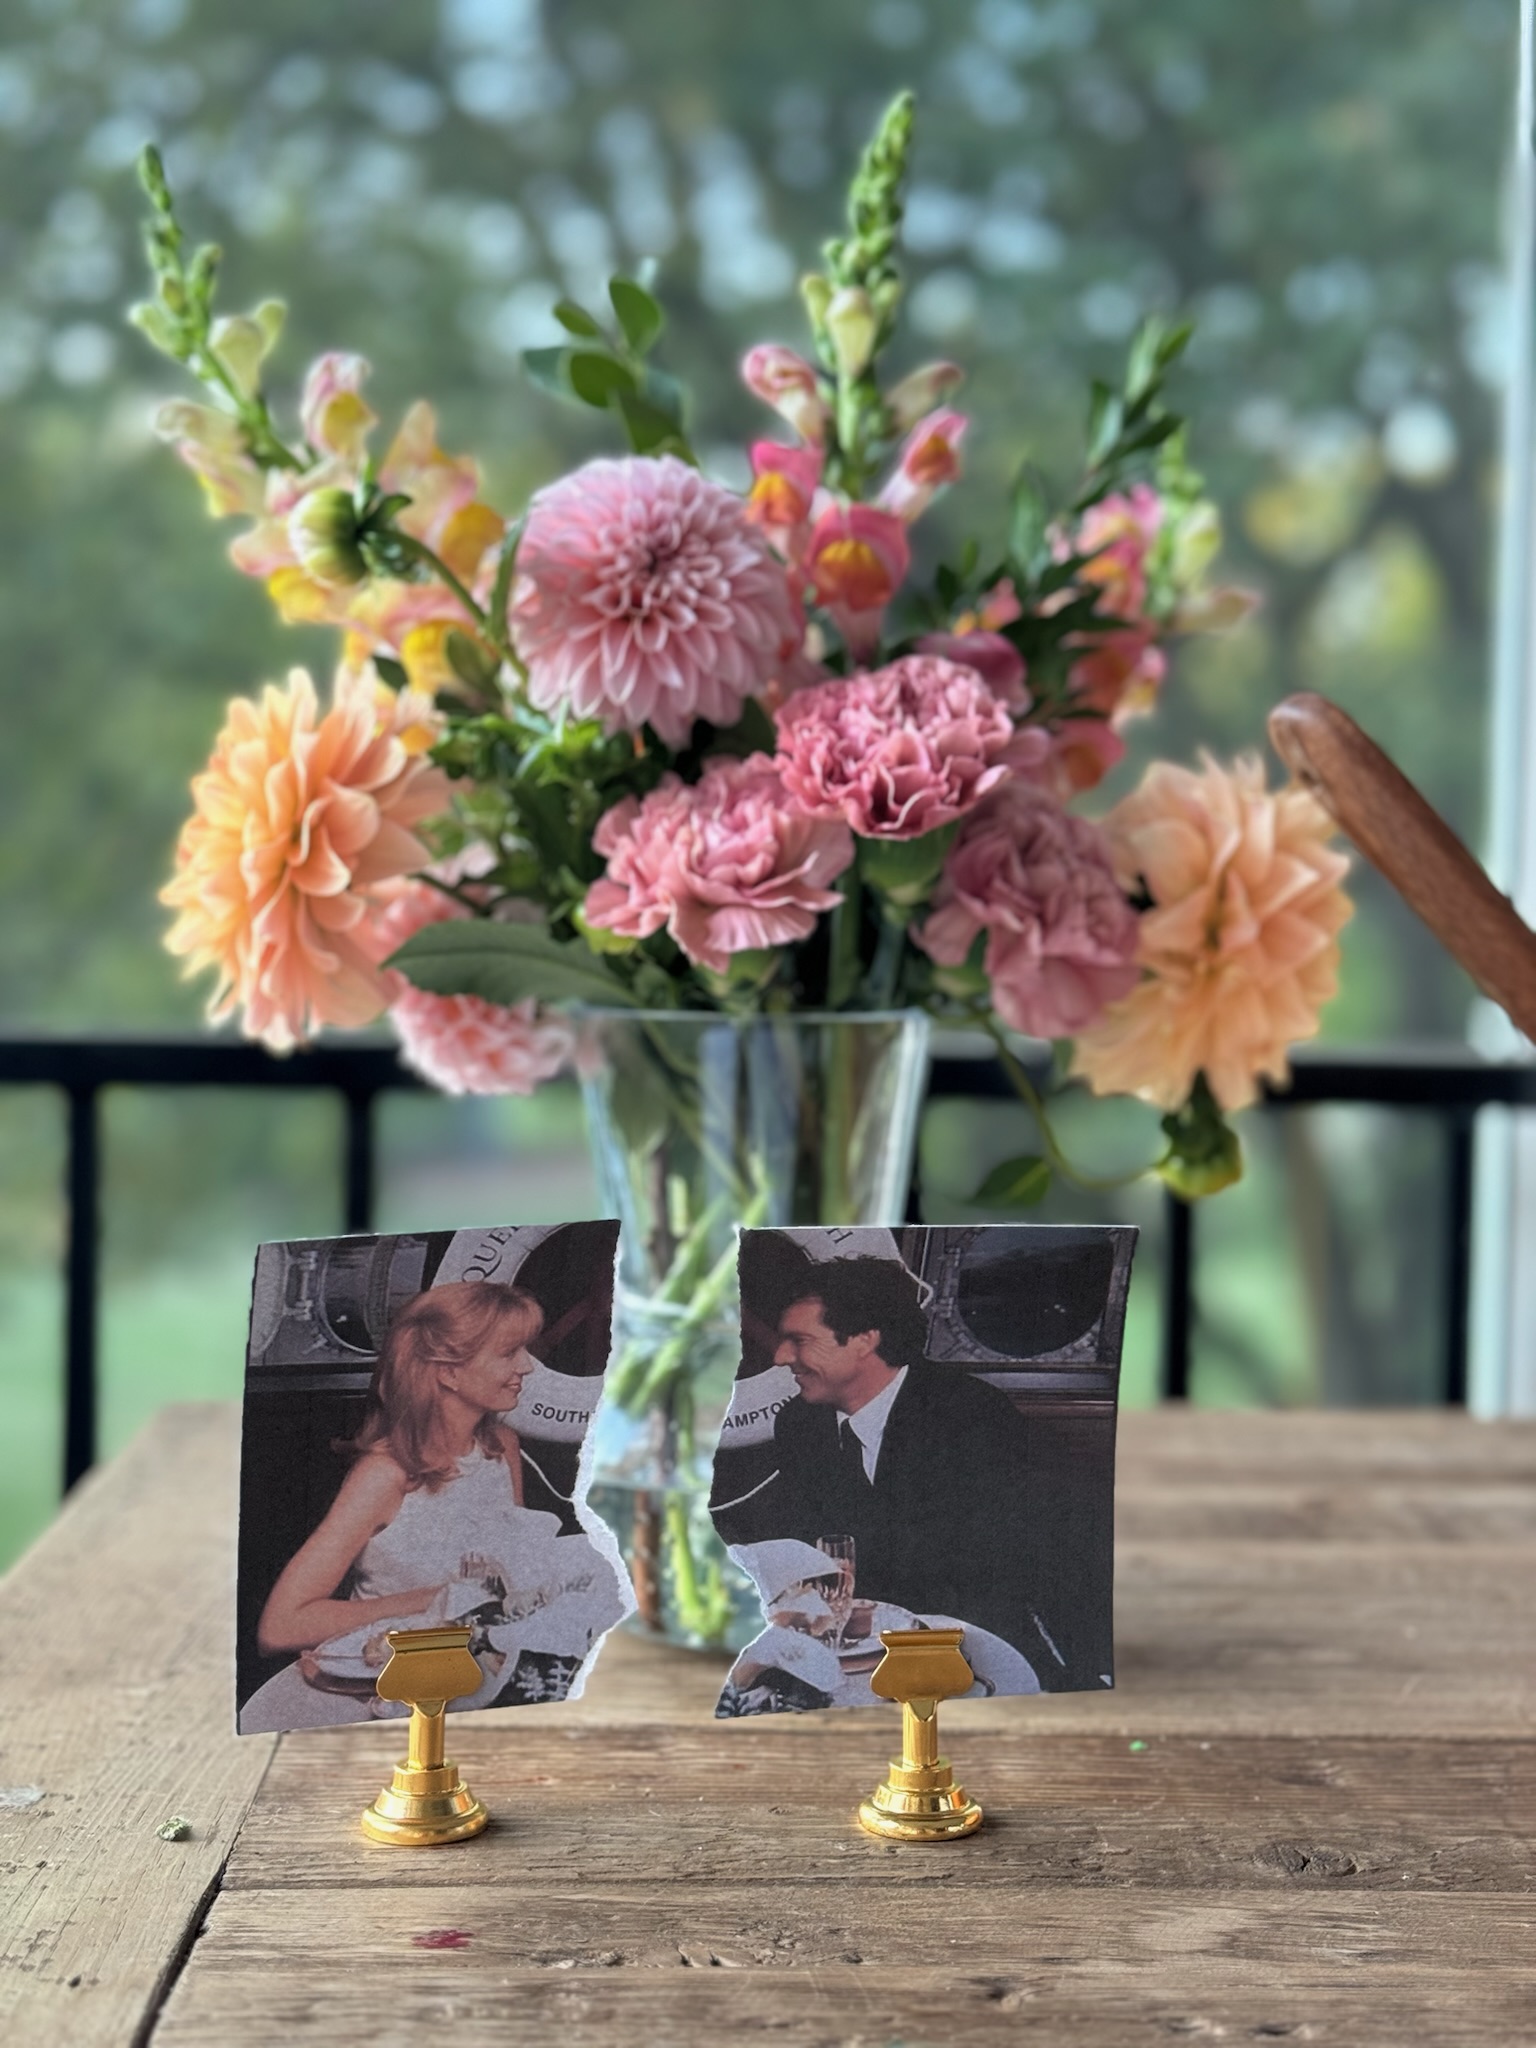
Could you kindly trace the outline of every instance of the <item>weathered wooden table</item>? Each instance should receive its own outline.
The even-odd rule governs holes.
[[[716,1725],[709,1717],[720,1663],[615,1638],[583,1703],[456,1723],[451,1747],[496,1818],[477,1842],[418,1853],[369,1847],[356,1825],[401,1741],[398,1728],[239,1739],[230,1734],[235,1418],[219,1408],[169,1410],[120,1460],[85,1483],[36,1549],[0,1585],[0,2043],[29,2044],[454,2043],[602,2048],[722,2041],[759,2029],[781,2044],[1124,2043],[1188,2038],[1491,2048],[1536,2038],[1536,1424],[1484,1426],[1450,1414],[1132,1415],[1123,1423],[1117,1693],[947,1707],[946,1747],[988,1813],[980,1835],[942,1848],[886,1845],[857,1831],[850,1810],[880,1775],[897,1730],[895,1710]],[[194,1823],[189,1841],[160,1841],[156,1824],[178,1812]]]

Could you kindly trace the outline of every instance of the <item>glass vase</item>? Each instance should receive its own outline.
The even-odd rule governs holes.
[[[905,1216],[928,1061],[929,1019],[921,1012],[764,1014],[739,1019],[706,1012],[588,1011],[584,1018],[583,1092],[589,1137],[604,1212],[622,1219],[614,1358],[596,1432],[592,1502],[618,1535],[637,1589],[637,1628],[696,1647],[740,1647],[762,1626],[756,1595],[715,1536],[708,1510],[712,1458],[740,1356],[736,1259],[737,1226],[899,1224]]]

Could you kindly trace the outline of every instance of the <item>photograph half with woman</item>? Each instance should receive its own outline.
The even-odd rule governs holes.
[[[246,1384],[242,1465],[237,1697],[241,1733],[324,1725],[395,1713],[374,1692],[392,1630],[468,1624],[483,1683],[455,1709],[551,1702],[578,1692],[601,1639],[634,1602],[613,1536],[585,1504],[584,1452],[607,1366],[617,1224],[599,1222],[263,1245],[258,1256]]]

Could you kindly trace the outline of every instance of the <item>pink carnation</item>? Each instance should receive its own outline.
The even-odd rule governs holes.
[[[697,717],[723,727],[737,723],[745,699],[759,689],[800,641],[799,621],[783,569],[747,518],[741,500],[673,456],[595,460],[534,495],[518,557],[518,580],[512,615],[518,649],[528,667],[528,694],[542,709],[598,718],[609,731],[652,727],[666,744],[681,747]]]
[[[544,1008],[531,996],[509,1008],[472,996],[441,996],[416,988],[397,972],[389,977],[394,990],[388,1013],[400,1040],[404,1062],[448,1095],[529,1094],[571,1062],[575,1048],[575,1032],[563,1015]],[[387,957],[425,925],[470,914],[454,900],[425,883],[408,882],[373,923],[382,957]]]
[[[1095,1021],[1107,1004],[1127,994],[1137,981],[1138,919],[1115,881],[1108,844],[1095,824],[1070,814],[1043,788],[1016,780],[1003,788],[967,821],[946,863],[931,913],[914,938],[940,966],[960,966],[980,931],[987,934],[984,963],[997,1016],[1013,1029],[1041,1038],[1071,1037]]]
[[[875,672],[858,674],[798,692],[778,711],[779,765],[788,792],[814,817],[841,817],[864,837],[915,839],[965,814],[1009,772],[1002,758],[1014,734],[1006,710],[974,670],[933,656],[913,654]]]
[[[775,763],[760,753],[746,760],[715,760],[691,788],[670,774],[643,801],[627,797],[600,820],[592,843],[608,862],[608,873],[589,890],[583,912],[588,924],[634,938],[647,937],[665,926],[691,961],[723,974],[732,954],[803,939],[812,932],[818,915],[842,899],[826,886],[851,864],[855,848],[845,825],[809,818],[789,800]]]

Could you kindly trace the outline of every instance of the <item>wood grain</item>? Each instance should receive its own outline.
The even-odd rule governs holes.
[[[1308,1480],[1226,1483],[1199,1486],[1134,1478],[1118,1488],[1115,1535],[1121,1543],[1242,1540],[1384,1544],[1536,1543],[1536,1485],[1480,1481],[1447,1482],[1434,1488],[1398,1481],[1345,1485]]]
[[[371,2048],[416,2048],[424,2041],[470,2048],[717,2048],[726,2042],[769,2040],[778,2048],[995,2048],[998,2043],[1039,2042],[1070,2048],[1123,2048],[1136,2043],[1318,2043],[1333,2048],[1526,2048],[1531,2038],[1532,1993],[1482,1972],[1424,1971],[1384,1986],[1350,1968],[1291,1971],[1290,1980],[1267,1990],[1214,1989],[1192,1965],[1120,1972],[1114,1984],[1060,1983],[1050,1962],[958,1971],[950,1975],[843,1967],[765,1977],[721,1967],[701,1977],[674,1972],[500,1973],[492,1984],[457,1967],[452,1956],[421,1956],[410,1977],[376,1996],[365,1978],[328,1970],[260,1977],[188,1975],[154,2039],[181,2048],[285,2048],[289,2042],[369,2043]]]
[[[1116,1584],[1117,1688],[1103,1693],[951,1704],[947,1725],[993,1731],[1219,1735],[1513,1737],[1536,1730],[1536,1544],[1436,1544],[1187,1540],[1119,1545]],[[610,1639],[582,1701],[496,1716],[519,1729],[533,1717],[556,1725],[711,1724],[724,1660],[658,1648],[624,1632]],[[779,1725],[801,1740],[819,1741],[828,1720],[841,1715],[783,1718]]]
[[[1388,1409],[1194,1410],[1171,1403],[1161,1408],[1123,1412],[1119,1424],[1117,1490],[1153,1483],[1191,1486],[1335,1484],[1351,1488],[1376,1482],[1421,1482],[1434,1494],[1447,1485],[1520,1484],[1536,1489],[1536,1420],[1481,1421],[1449,1408]]]
[[[581,1703],[456,1721],[452,1745],[495,1819],[479,1841],[424,1855],[369,1848],[355,1824],[400,1744],[395,1728],[235,1740],[229,1729],[235,1416],[171,1410],[120,1463],[93,1480],[0,1590],[0,1784],[44,1787],[35,1806],[0,1809],[0,2037],[8,2048],[117,2041],[139,2048],[418,2042],[616,2048],[767,2033],[788,2048],[953,2048],[1029,2039],[1077,2048],[1191,2039],[1515,2047],[1536,2035],[1536,1425],[1488,1427],[1451,1414],[1128,1414],[1120,1438],[1119,1692],[948,1707],[945,1745],[989,1812],[981,1834],[947,1849],[908,1849],[859,1834],[849,1809],[880,1773],[896,1729],[888,1711],[718,1724],[711,1717],[723,1661],[615,1637]],[[192,1842],[158,1843],[153,1825],[175,1809],[194,1818]],[[417,1945],[445,1928],[465,1937],[462,1949]]]
[[[1485,993],[1499,1004],[1525,1036],[1536,1039],[1536,937],[1459,839],[1395,765],[1336,704],[1311,692],[1284,699],[1269,715],[1269,734],[1280,756]]]
[[[1529,2042],[1533,1994],[1528,1973],[1487,1961],[1494,1940],[1513,1950],[1531,1931],[1518,1905],[1469,1929],[1455,1914],[1373,1916],[1370,1925],[1322,1914],[1222,1915],[1167,1899],[1106,1918],[1080,1899],[1072,1916],[1042,1912],[1027,1894],[1004,1903],[1016,1929],[1002,1953],[959,1942],[934,1968],[837,1963],[798,1968],[743,1967],[741,1959],[782,1930],[772,1914],[716,1951],[694,1937],[668,1962],[640,1968],[575,1957],[571,1942],[544,1967],[518,1969],[468,1950],[406,1954],[398,1967],[345,1970],[333,1956],[274,1969],[266,1956],[228,1968],[199,1962],[180,1982],[155,2036],[156,2048],[366,2042],[377,2048],[451,2040],[457,2048],[510,2048],[558,2042],[560,2048],[662,2048],[766,2037],[789,2048],[960,2048],[1026,2040],[1105,2048],[1141,2041],[1283,2041],[1397,2048],[1408,2042],[1486,2048]],[[360,1927],[354,1895],[343,1895],[337,1952]]]
[[[1125,1740],[1063,1735],[996,1739],[946,1723],[946,1750],[988,1814],[982,1833],[949,1858],[919,1857],[865,1835],[851,1824],[852,1807],[879,1777],[896,1718],[815,1716],[821,1737],[811,1744],[769,1726],[527,1728],[514,1739],[483,1726],[456,1729],[453,1747],[469,1781],[496,1816],[493,1830],[455,1855],[404,1857],[376,1851],[351,1829],[352,1810],[385,1775],[397,1745],[374,1730],[346,1745],[326,1735],[285,1741],[227,1868],[224,1890],[452,1889],[467,1882],[522,1891],[633,1883],[638,1869],[652,1888],[761,1882],[782,1898],[800,1885],[876,1882],[881,1891],[983,1882],[1006,1889],[1167,1887],[1191,1891],[1520,1892],[1536,1886],[1536,1744],[1156,1738],[1134,1751]]]
[[[33,1804],[0,1804],[0,2037],[8,2048],[126,2042],[132,2039],[200,1917],[275,1746],[275,1738],[236,1739],[232,1714],[235,1439],[228,1410],[214,1406],[168,1410],[113,1465],[83,1482],[37,1546],[0,1583],[0,1787],[42,1790]],[[193,1822],[189,1841],[161,1842],[155,1828],[174,1813]]]

